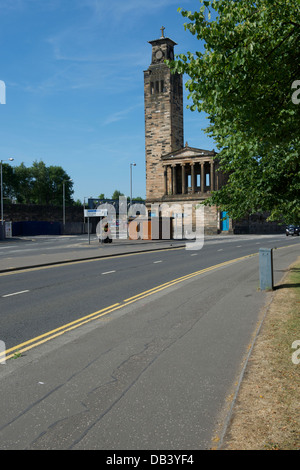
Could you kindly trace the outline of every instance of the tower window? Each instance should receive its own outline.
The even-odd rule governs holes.
[[[154,82],[151,82],[150,85],[150,91],[151,95],[157,94],[165,92],[165,87],[164,80],[158,80]]]

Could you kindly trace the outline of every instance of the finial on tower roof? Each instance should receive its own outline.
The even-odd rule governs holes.
[[[162,26],[161,30],[162,34],[161,38],[164,38],[165,37],[164,34],[165,27]]]

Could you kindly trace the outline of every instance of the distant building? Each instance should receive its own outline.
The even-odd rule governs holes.
[[[173,59],[175,42],[164,36],[164,28],[162,28],[162,36],[158,39],[149,42],[152,47],[152,58],[150,66],[144,73],[145,125],[146,177],[146,205],[150,208],[152,204],[167,203],[171,205],[193,204],[193,209],[209,196],[211,191],[220,189],[226,182],[226,178],[218,169],[217,155],[215,151],[189,147],[187,142],[184,146],[183,105],[183,80],[180,74],[172,74],[168,66],[163,62],[167,59]],[[205,207],[205,233],[213,233],[228,232],[231,226],[228,219],[222,222],[224,215],[215,207]]]

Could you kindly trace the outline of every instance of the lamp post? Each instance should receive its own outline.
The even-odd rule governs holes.
[[[4,220],[3,202],[3,176],[2,165],[4,161],[13,161],[14,159],[15,158],[10,158],[7,160],[1,160],[0,169],[1,177],[0,177],[1,195],[1,224],[3,228],[4,222],[3,218]]]
[[[132,167],[137,165],[135,164],[137,163],[130,163],[130,205],[132,205]]]
[[[64,180],[63,183],[63,226],[65,226],[65,183],[67,182],[71,182],[74,180],[70,179],[68,180]]]

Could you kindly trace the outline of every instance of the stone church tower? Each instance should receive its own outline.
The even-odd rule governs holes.
[[[160,38],[149,42],[152,47],[152,57],[150,65],[144,74],[145,126],[146,176],[146,205],[150,208],[152,204],[160,204],[165,203],[183,208],[185,204],[193,205],[193,211],[200,203],[210,196],[211,191],[220,189],[222,185],[226,183],[226,177],[218,171],[219,167],[215,151],[189,147],[187,142],[184,146],[183,103],[183,80],[180,74],[171,74],[169,67],[165,63],[166,59],[173,59],[175,42],[164,36],[164,28],[161,28],[162,34]],[[216,207],[205,207],[205,233],[229,232],[230,227],[222,222],[223,214],[218,211]]]
[[[184,133],[183,126],[183,89],[182,76],[178,74],[172,75],[169,68],[164,62],[167,59],[173,60],[174,56],[174,47],[176,43],[170,39],[164,37],[164,28],[162,28],[162,35],[160,39],[154,40],[149,42],[152,46],[152,60],[148,70],[144,72],[145,121],[146,168],[146,197],[147,201],[161,200],[165,193],[164,182],[164,169],[162,164],[161,156],[183,148]]]

